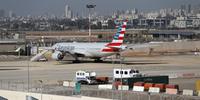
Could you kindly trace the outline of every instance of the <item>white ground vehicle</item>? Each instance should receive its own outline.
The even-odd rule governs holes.
[[[77,71],[76,74],[76,81],[82,84],[97,84],[108,83],[109,79],[108,81],[108,77],[96,77],[96,72],[91,72],[85,71],[79,70],[81,71]]]
[[[131,69],[114,69],[113,71],[114,75],[114,78],[125,78],[138,77],[143,75],[140,73],[139,74],[139,70]]]

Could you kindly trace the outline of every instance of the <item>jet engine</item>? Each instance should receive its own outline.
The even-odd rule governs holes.
[[[62,52],[58,51],[54,52],[52,55],[52,59],[57,60],[62,60],[64,58],[64,54]]]

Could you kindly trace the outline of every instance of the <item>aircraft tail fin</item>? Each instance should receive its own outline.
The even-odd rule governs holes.
[[[119,25],[116,33],[114,34],[112,42],[109,43],[104,46],[106,47],[101,50],[104,52],[119,52],[120,48],[122,48],[123,40],[124,42],[124,37],[126,29],[127,24],[127,20],[123,20],[125,21],[121,21],[123,22],[119,24],[121,25]]]
[[[105,46],[109,47],[120,48],[120,46],[123,44],[125,32],[126,32],[127,20],[126,20],[122,22],[121,25],[118,26],[118,29],[113,38],[112,42],[109,43]]]

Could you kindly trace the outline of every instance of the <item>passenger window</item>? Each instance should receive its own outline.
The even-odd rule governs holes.
[[[120,74],[123,74],[123,71],[120,71]]]
[[[119,74],[119,71],[116,71],[116,74]]]
[[[79,75],[79,73],[76,74]]]

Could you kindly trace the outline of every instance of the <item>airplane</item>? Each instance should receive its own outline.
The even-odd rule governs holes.
[[[70,54],[71,56],[75,58],[76,61],[78,61],[78,57],[84,57],[94,59],[99,62],[102,57],[105,57],[110,56],[119,53],[122,47],[123,42],[124,38],[124,36],[126,29],[127,21],[123,21],[122,25],[118,27],[118,30],[114,36],[112,42],[108,43],[59,43],[55,44],[52,48],[54,49],[54,53],[52,54],[52,58],[56,60],[62,60],[64,57],[66,53]]]
[[[52,58],[53,59],[58,61],[63,60],[64,56],[67,54],[71,55],[74,59],[75,57],[75,62],[79,62],[79,58],[82,57],[94,59],[98,62],[98,61],[102,61],[101,58],[111,56],[117,54],[119,54],[120,51],[125,48],[125,46],[121,44],[123,44],[125,32],[126,32],[127,20],[124,20],[120,23],[119,23],[117,31],[114,36],[112,41],[109,43],[67,43],[65,42],[61,43],[57,43],[52,46],[51,49],[53,51]],[[44,50],[43,52],[38,54],[32,58],[31,57],[31,61],[35,61],[39,59],[44,53],[48,51],[49,50]]]

